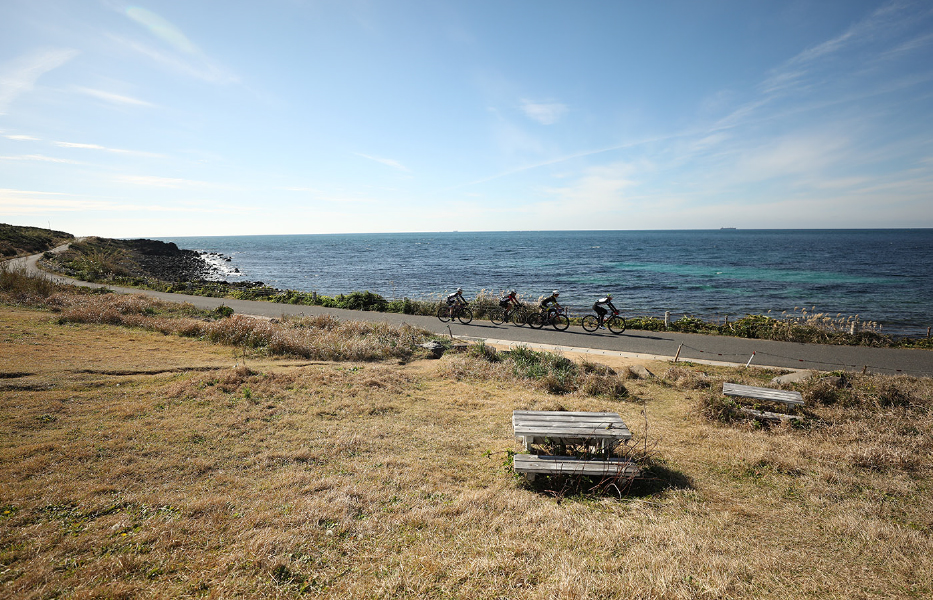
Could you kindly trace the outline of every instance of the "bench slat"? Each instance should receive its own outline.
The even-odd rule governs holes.
[[[517,425],[514,429],[514,437],[540,437],[563,438],[571,437],[574,438],[605,438],[625,440],[629,439],[633,436],[627,429],[617,428],[610,429],[604,428],[581,427],[577,428],[559,426],[549,427],[518,427]]]
[[[511,422],[516,425],[526,425],[546,427],[551,424],[556,423],[571,425],[578,425],[582,427],[599,427],[600,425],[604,427],[618,427],[625,423],[620,419],[530,419],[527,417],[515,417]]]
[[[555,416],[563,419],[575,417],[612,417],[619,418],[618,413],[604,412],[584,412],[562,411],[544,411],[522,410],[514,410],[512,416],[521,416],[544,417]]]
[[[804,401],[801,394],[795,391],[788,391],[724,382],[723,385],[723,394],[728,396],[737,397],[742,397],[765,401],[771,401],[780,402],[792,406],[803,405]]]
[[[518,453],[514,458],[514,470],[519,473],[578,475],[638,477],[641,470],[633,462],[624,459],[592,460],[586,460],[568,457],[527,455]]]

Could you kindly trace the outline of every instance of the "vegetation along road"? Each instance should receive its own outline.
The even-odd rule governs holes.
[[[471,340],[481,340],[549,347],[560,350],[591,350],[595,352],[625,353],[647,357],[670,358],[678,356],[680,360],[702,362],[708,361],[799,369],[863,371],[873,373],[933,376],[933,352],[920,349],[901,349],[809,344],[670,332],[627,330],[619,336],[608,332],[587,333],[577,326],[562,332],[545,329],[538,330],[506,324],[498,326],[483,320],[474,320],[471,324],[443,323],[433,317],[392,313],[366,312],[321,307],[184,295],[110,286],[105,286],[119,293],[141,294],[173,302],[187,302],[199,308],[212,309],[222,305],[232,308],[236,313],[274,318],[284,315],[307,315],[330,314],[342,319],[409,323],[430,331]],[[25,265],[29,272],[40,273],[37,262],[41,254],[16,261]],[[57,281],[91,287],[106,287],[101,285],[45,274]]]

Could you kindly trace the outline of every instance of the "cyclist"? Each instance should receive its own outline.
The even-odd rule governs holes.
[[[605,297],[600,298],[593,304],[593,309],[598,315],[599,326],[602,328],[605,317],[608,313],[607,309],[604,306],[612,310],[615,315],[618,311],[611,301],[613,297],[611,293],[607,293]]]
[[[553,317],[561,307],[558,302],[557,298],[559,295],[559,290],[553,290],[552,294],[540,302],[540,307],[542,312],[546,312],[546,319],[549,319]]]
[[[455,307],[464,306],[468,304],[463,295],[463,291],[462,287],[458,287],[456,291],[448,295],[446,299],[446,302],[449,308],[449,313],[452,319],[455,314]]]
[[[521,302],[518,300],[516,292],[514,290],[510,290],[507,295],[502,298],[499,302],[499,306],[506,309],[513,309],[519,306],[521,306]]]

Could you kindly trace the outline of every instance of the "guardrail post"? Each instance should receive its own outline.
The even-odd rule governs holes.
[[[664,324],[666,328],[669,327],[670,323],[670,313],[669,311],[665,311],[664,320]]]

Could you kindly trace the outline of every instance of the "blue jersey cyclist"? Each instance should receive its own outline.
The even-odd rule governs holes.
[[[612,310],[613,314],[617,314],[618,311],[611,301],[613,297],[611,293],[607,293],[605,297],[600,298],[594,303],[593,308],[598,315],[599,326],[603,324],[605,316],[608,314],[608,310],[603,307],[608,307],[608,309]]]
[[[556,299],[559,295],[559,290],[553,290],[551,295],[541,301],[540,306],[542,310],[547,312],[547,316],[550,317],[558,311],[561,307]]]

